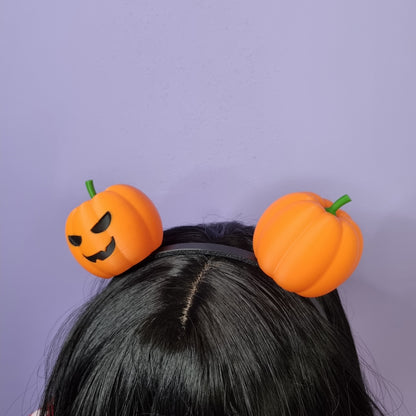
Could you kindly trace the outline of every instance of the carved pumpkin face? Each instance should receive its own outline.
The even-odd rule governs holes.
[[[325,295],[340,285],[352,274],[360,259],[363,247],[363,241],[361,231],[348,214],[338,208],[350,200],[347,194],[334,203],[315,194],[305,192],[288,194],[274,202],[265,212],[260,219],[256,227],[253,239],[254,251],[260,267],[265,273],[271,277],[284,289],[298,294],[305,297],[315,297]]]
[[[85,202],[73,210],[68,217],[66,224],[66,233],[68,245],[73,255],[82,266],[91,273],[100,277],[109,278],[122,273],[145,258],[161,245],[163,234],[163,230],[161,220],[156,208],[146,195],[134,187],[127,185],[114,185],[102,192],[94,195],[91,200]]]

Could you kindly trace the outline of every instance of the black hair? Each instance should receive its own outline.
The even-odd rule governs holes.
[[[106,287],[86,304],[64,342],[48,380],[42,401],[41,415],[66,416],[232,416],[372,415],[381,413],[370,397],[363,382],[356,350],[347,319],[336,291],[317,299],[321,308],[317,308],[309,299],[284,291],[256,266],[228,258],[192,253],[148,259],[110,282]],[[163,245],[191,242],[211,242],[252,250],[253,228],[234,222],[205,225],[178,227],[165,231]]]

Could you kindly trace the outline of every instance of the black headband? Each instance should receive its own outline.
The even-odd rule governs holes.
[[[154,257],[157,258],[163,257],[168,255],[185,254],[204,254],[237,260],[254,266],[258,266],[256,258],[253,252],[243,249],[231,246],[213,243],[179,243],[177,244],[167,245],[160,248],[154,253]]]

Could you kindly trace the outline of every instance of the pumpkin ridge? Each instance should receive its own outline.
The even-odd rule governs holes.
[[[88,239],[83,231],[84,230],[90,230],[91,227],[90,222],[91,211],[96,217],[97,215],[96,211],[94,208],[94,204],[92,199],[85,203],[80,205],[73,211],[75,216],[81,223],[81,233],[84,242],[89,240]],[[101,269],[97,263],[92,263],[83,266],[90,272],[95,273],[98,271],[108,277],[110,277],[107,271]],[[96,253],[85,253],[81,251],[83,256],[95,254]]]
[[[302,199],[296,200],[295,201],[289,200],[280,206],[280,207],[276,212],[275,207],[279,200],[288,196],[291,196],[292,194],[285,195],[272,203],[263,213],[260,218],[255,228],[255,232],[253,238],[253,248],[258,246],[257,242],[262,240],[263,234],[267,232],[267,228],[266,224],[269,225],[274,219],[280,215],[293,207],[293,205],[306,202],[314,202],[320,204],[319,196],[313,193],[309,192],[301,192]]]
[[[328,270],[336,259],[337,257],[344,233],[344,228],[342,224],[340,224],[340,232],[339,237],[337,242],[337,246],[335,251],[336,255],[332,257],[330,261],[327,265],[326,270]],[[302,290],[302,291],[298,293],[300,294],[309,290],[321,281],[325,274],[325,272],[315,280],[307,287]]]
[[[312,200],[302,199],[301,200],[288,202],[287,204],[282,206],[276,211],[274,211],[273,204],[265,211],[256,226],[254,235],[253,236],[253,247],[254,251],[258,250],[259,241],[262,241],[264,234],[268,232],[269,227],[274,224],[277,220],[277,218],[293,208],[292,207],[305,202],[309,202]],[[266,220],[263,216],[271,210],[272,215]]]
[[[346,235],[344,239],[341,239],[341,248],[338,250],[342,250],[342,246],[346,246],[347,242],[350,241],[351,237],[356,239],[352,245],[353,249],[348,259],[347,264],[342,259],[342,255],[334,258],[334,263],[344,263],[341,268],[344,272],[337,276],[339,278],[332,279],[333,274],[328,274],[328,270],[333,269],[332,272],[334,271],[332,262],[325,274],[325,279],[320,279],[320,285],[317,281],[317,286],[313,286],[309,289],[299,293],[301,296],[312,297],[321,296],[333,290],[348,279],[354,271],[360,260],[363,246],[363,240],[361,232],[357,225],[353,222],[353,226],[349,226],[347,222],[343,227],[343,231]],[[335,284],[327,285],[323,284],[327,281],[335,281]]]
[[[112,190],[108,190],[108,189],[104,191],[106,194],[110,194],[113,199],[115,197],[114,196],[125,205],[129,206],[138,217],[139,215],[141,219],[145,229],[145,233],[146,231],[149,236],[150,233],[146,223],[143,218],[140,214],[135,206],[126,198],[121,194]],[[124,260],[126,264],[130,264],[132,261],[136,261],[136,258],[130,258],[125,255],[118,245],[116,245],[117,252]],[[115,236],[116,244],[117,242],[117,236]]]
[[[119,252],[119,256],[123,258],[125,263],[128,264],[129,262],[129,260],[119,248],[117,243],[117,239],[116,236],[113,236],[114,239],[116,243],[116,249],[118,254]],[[96,263],[98,269],[103,273],[109,274],[105,267],[104,268],[104,269],[100,267],[100,263],[96,262],[98,263]],[[95,209],[94,211],[98,217],[99,214]],[[106,193],[105,196],[107,196],[107,191],[103,191],[104,194],[104,192]],[[101,263],[104,267],[104,263]],[[113,275],[111,274],[109,275],[111,276]]]
[[[106,190],[106,192],[117,195],[118,198],[122,198],[124,203],[132,208],[142,220],[145,229],[146,235],[147,233],[146,238],[149,238],[153,244],[157,243],[153,240],[153,236],[148,225],[145,220],[141,214],[137,209],[135,205],[131,203],[129,199],[128,199],[122,194],[115,191],[117,190],[112,189],[110,190]]]
[[[343,220],[349,225],[357,239],[360,243],[359,245],[359,249],[357,250],[357,254],[358,260],[361,256],[361,254],[363,247],[363,239],[361,231],[357,224],[356,224],[348,214],[344,212],[346,216],[339,217]]]
[[[91,199],[91,202],[86,204],[82,204],[78,207],[79,211],[78,215],[81,221],[82,226],[82,230],[86,230],[89,232],[91,228],[91,223],[89,219],[87,218],[90,216],[91,210],[96,218],[97,214]],[[88,255],[88,256],[93,254],[95,253],[83,253],[84,255]],[[84,237],[84,241],[89,239]]]
[[[274,248],[269,246],[269,244],[266,245],[265,240],[270,233],[270,229],[276,230],[276,223],[281,222],[280,217],[287,216],[291,217],[293,209],[298,205],[302,205],[306,207],[303,211],[303,217],[309,220],[305,222],[304,227],[299,229],[299,233],[301,233],[316,216],[316,209],[317,203],[310,204],[308,200],[300,200],[283,207],[278,211],[279,215],[275,215],[272,211],[273,216],[269,216],[268,221],[260,225],[263,232],[261,237],[258,238],[257,246],[254,246],[254,252],[258,257],[263,267],[265,267],[271,277],[273,274],[273,270],[276,270],[280,265],[280,263],[285,256],[289,245],[291,245],[299,235],[299,234],[294,234],[291,238],[287,240],[286,250],[281,250],[276,252]],[[285,221],[286,225],[290,223],[290,219]],[[268,266],[272,261],[273,265]],[[313,216],[308,214],[312,212]],[[284,231],[280,230],[280,232],[285,233]],[[278,265],[275,264],[279,261]]]
[[[316,223],[312,221],[309,225],[305,227],[303,231],[298,235],[296,237],[287,248],[281,258],[277,265],[275,267],[273,271],[272,275],[275,275],[280,266],[287,257],[289,253],[297,242],[301,239],[301,237],[305,235],[315,224]],[[326,212],[322,212],[323,215]]]
[[[352,219],[348,219],[350,220],[348,222],[352,229],[354,234],[359,242],[360,242],[359,247],[357,251],[357,259],[359,262],[359,258],[360,259],[363,247],[363,239],[362,234],[356,223],[354,223]]]
[[[102,191],[94,196],[89,202],[91,203],[89,205],[97,218],[101,215],[101,212],[98,212],[98,207],[102,205],[97,201],[100,201],[101,203],[100,199],[107,199],[105,192],[107,191]],[[108,277],[109,277],[113,276],[107,272],[106,267],[101,267],[101,264],[104,265],[104,263],[96,262],[94,264],[94,268],[98,270],[104,275]],[[86,226],[84,221],[83,223],[84,227],[83,228],[90,230],[90,225]],[[114,237],[116,236],[111,236],[114,238],[116,245],[116,249],[118,248],[117,245],[117,238]],[[87,204],[84,204],[79,207],[83,207],[86,208]],[[97,195],[101,195],[101,197],[99,196]],[[94,254],[96,253],[91,253]]]

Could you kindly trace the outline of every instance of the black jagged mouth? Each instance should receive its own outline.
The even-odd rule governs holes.
[[[115,247],[115,241],[114,237],[112,237],[110,242],[107,247],[105,251],[101,251],[95,254],[90,256],[86,256],[84,255],[85,258],[90,261],[95,263],[98,260],[104,260],[110,256],[114,251]]]

